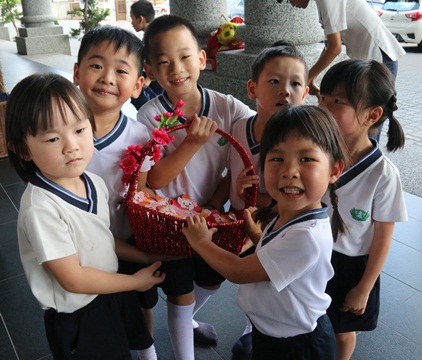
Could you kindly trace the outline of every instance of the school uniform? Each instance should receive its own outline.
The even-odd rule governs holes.
[[[372,151],[350,168],[343,172],[337,183],[338,209],[348,229],[347,232],[339,234],[334,244],[334,250],[332,260],[335,272],[334,278],[328,283],[327,292],[334,299],[328,311],[335,331],[340,332],[373,330],[377,324],[379,309],[379,290],[380,284],[378,279],[372,291],[364,314],[357,316],[348,312],[344,313],[339,311],[349,290],[358,284],[365,270],[374,235],[374,221],[385,222],[396,222],[407,221],[407,213],[399,173],[397,169],[391,161],[382,154],[376,141],[372,140],[374,147]],[[323,201],[329,199],[329,193],[324,196]],[[332,212],[331,206],[328,211],[331,216]]]
[[[121,203],[128,190],[128,185],[123,184],[122,180],[123,172],[119,165],[126,155],[127,148],[131,145],[145,145],[150,139],[147,128],[142,124],[128,117],[121,112],[120,117],[113,129],[107,134],[101,138],[94,137],[94,153],[91,161],[86,169],[100,176],[105,182],[109,193],[110,229],[116,238],[127,242],[133,245],[135,244],[133,233],[125,210]],[[138,292],[138,296],[141,307],[145,309],[150,309],[154,307],[158,301],[158,294],[155,286],[149,290],[144,292]],[[134,263],[125,261],[119,261],[119,273],[132,274],[146,266],[145,264]],[[141,172],[146,172],[150,170],[151,166],[151,158],[147,156],[144,161],[141,168]]]
[[[166,186],[156,191],[158,195],[173,199],[185,194],[196,201],[200,206],[205,206],[216,190],[223,177],[223,173],[228,164],[229,148],[231,146],[225,138],[216,133],[194,155],[179,175]],[[200,257],[175,261],[163,262],[161,270],[166,273],[166,278],[160,286],[167,295],[182,295],[193,291],[193,282],[202,287],[218,285],[224,281],[224,277],[215,271]],[[215,91],[198,86],[202,96],[201,111],[196,115],[208,117],[215,121],[220,129],[231,134],[232,125],[239,120],[247,118],[255,113],[254,111],[231,95],[225,95]],[[140,108],[137,115],[137,120],[146,125],[150,133],[157,128],[157,122],[154,117],[164,112],[172,112],[174,108],[165,91]],[[162,148],[162,156],[167,156],[176,150],[186,136],[186,130],[180,130],[171,135],[176,136],[173,142]],[[187,117],[178,117],[181,124],[187,121]]]
[[[82,359],[90,359],[94,348],[96,356],[104,358],[110,354],[129,359],[129,349],[139,349],[147,338],[152,346],[152,340],[140,314],[139,309],[133,318],[125,318],[123,304],[132,304],[132,309],[137,303],[131,300],[133,295],[102,295],[73,293],[64,289],[52,274],[44,268],[43,263],[73,255],[76,255],[81,266],[90,267],[109,272],[116,272],[118,265],[113,236],[109,229],[109,216],[107,202],[107,190],[103,181],[96,175],[89,173],[82,174],[87,190],[87,199],[81,198],[47,179],[38,171],[30,180],[22,197],[18,219],[18,238],[21,261],[31,290],[45,313],[45,325],[48,339],[54,358],[69,359],[76,353]],[[114,343],[102,343],[101,348],[95,349],[97,342],[93,337],[116,338]],[[78,338],[79,334],[91,334],[90,328],[97,331],[84,340]],[[125,329],[136,329],[136,334],[127,335]],[[95,324],[107,324],[104,326],[95,326]]]
[[[332,299],[325,292],[326,284],[334,273],[330,261],[333,245],[330,223],[325,207],[322,208],[304,212],[277,229],[273,228],[278,216],[270,222],[256,248],[256,253],[261,264],[269,276],[270,281],[240,285],[237,300],[238,304],[248,317],[253,325],[253,359],[263,359],[303,358],[308,359],[335,359],[335,338],[330,325],[326,318],[326,311]]]

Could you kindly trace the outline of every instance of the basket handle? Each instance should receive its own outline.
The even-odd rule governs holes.
[[[139,160],[140,165],[137,171],[133,175],[130,182],[128,193],[128,197],[129,201],[132,201],[138,184],[138,179],[141,166],[146,156],[147,155],[151,155],[152,151],[154,145],[159,145],[153,138],[147,142],[147,144],[141,148],[141,154]],[[248,175],[256,175],[256,171],[254,168],[249,156],[243,146],[231,135],[217,127],[216,132],[229,141],[230,143],[239,154],[244,164],[245,168],[252,167],[251,171],[248,171]],[[250,187],[245,189],[245,208],[256,206],[258,191],[258,184],[254,184]],[[168,129],[166,129],[167,134],[190,127],[190,121],[189,123],[181,124]]]

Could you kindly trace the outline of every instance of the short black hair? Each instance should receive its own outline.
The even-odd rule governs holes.
[[[144,47],[142,41],[134,34],[124,29],[114,26],[100,26],[88,32],[83,36],[78,53],[77,61],[79,65],[89,51],[91,47],[96,46],[104,42],[114,45],[116,52],[122,48],[125,48],[129,54],[135,54],[137,58],[138,76],[142,75],[144,59]]]
[[[78,88],[71,82],[62,76],[57,74],[49,73],[44,74],[34,74],[27,77],[20,81],[13,89],[8,98],[6,110],[6,143],[8,146],[8,154],[10,162],[24,182],[28,182],[37,169],[35,162],[23,160],[23,156],[28,155],[28,149],[26,143],[26,139],[28,135],[36,136],[40,130],[46,130],[51,127],[54,121],[53,110],[55,105],[59,106],[59,109],[63,115],[65,106],[69,107],[75,116],[82,116],[90,120],[91,125],[95,130],[94,117],[84,97]]]
[[[163,33],[178,27],[184,27],[188,29],[197,43],[199,50],[201,47],[199,37],[197,32],[195,28],[192,23],[188,20],[179,16],[170,14],[158,17],[151,22],[145,31],[143,40],[145,48],[146,63],[150,63],[149,57],[153,38],[159,34]]]
[[[258,82],[260,76],[267,62],[271,59],[277,57],[287,57],[292,58],[297,60],[303,64],[305,69],[305,80],[307,84],[308,78],[308,67],[305,59],[303,55],[293,44],[289,42],[284,40],[280,40],[275,43],[270,47],[263,49],[258,55],[252,64],[251,69],[251,78],[253,82]]]
[[[141,16],[145,18],[148,23],[152,22],[154,19],[155,15],[155,11],[153,6],[152,3],[146,0],[140,0],[138,1],[137,1],[132,4],[130,9],[133,15],[137,18],[141,17]]]

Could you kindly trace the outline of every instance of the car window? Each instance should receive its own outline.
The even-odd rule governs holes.
[[[404,11],[410,11],[419,9],[419,1],[413,0],[415,1],[387,1],[382,7],[383,10]]]

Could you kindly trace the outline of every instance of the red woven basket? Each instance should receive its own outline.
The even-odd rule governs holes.
[[[184,256],[194,256],[196,254],[181,231],[182,227],[186,225],[186,220],[162,213],[154,209],[147,208],[133,201],[137,186],[139,173],[141,166],[137,169],[130,180],[128,193],[122,203],[125,208],[133,231],[137,247],[142,251],[151,253]],[[218,230],[213,236],[212,241],[219,246],[235,254],[239,254],[246,240],[247,236],[244,221],[243,210],[234,210],[237,221],[222,223],[207,222],[208,226],[217,228]],[[243,147],[234,137],[220,129],[215,131],[228,140],[237,151],[246,167],[252,167],[251,160]],[[258,190],[257,185],[246,189],[245,196],[245,208],[256,205],[257,194]],[[152,138],[141,150],[141,154],[139,162],[142,165],[146,155],[152,155],[152,150],[154,145],[160,145]],[[171,133],[188,127],[188,123],[167,129],[167,133]],[[248,174],[255,175],[256,173],[253,168]]]

